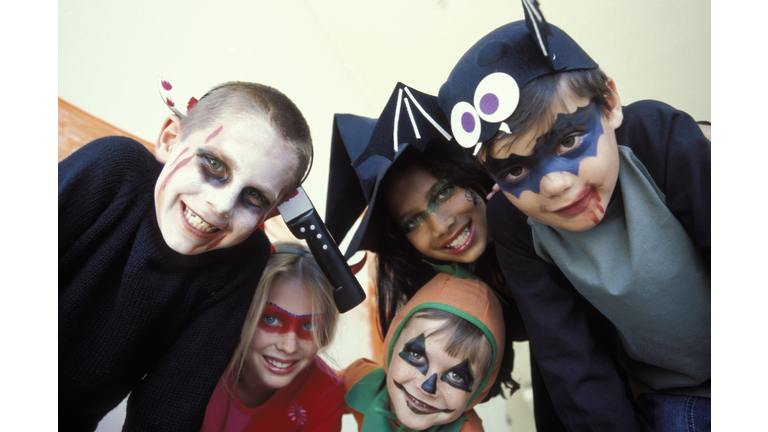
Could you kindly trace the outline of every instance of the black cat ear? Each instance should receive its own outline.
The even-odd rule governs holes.
[[[552,33],[549,26],[540,10],[539,5],[537,0],[521,0],[524,8],[526,25],[531,36],[536,42],[551,68],[555,69],[554,62],[555,54],[550,51],[548,40]]]
[[[393,162],[396,154],[400,151],[402,146],[408,145],[414,147],[423,152],[427,144],[434,138],[438,138],[448,143],[453,137],[446,131],[448,124],[435,96],[429,95],[408,87],[399,82],[393,91],[387,104],[379,117],[370,139],[365,149],[353,162],[353,167],[358,168],[373,156],[381,156]]]

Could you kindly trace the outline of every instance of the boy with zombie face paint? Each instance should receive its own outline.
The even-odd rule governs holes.
[[[710,180],[711,144],[692,117],[658,101],[641,101],[622,108],[614,83],[566,33],[545,22],[535,2],[524,0],[526,20],[503,25],[477,42],[460,60],[439,92],[439,103],[450,120],[454,136],[497,183],[502,192],[491,199],[487,211],[490,236],[496,241],[499,262],[512,288],[529,335],[532,355],[536,358],[561,419],[570,430],[672,430],[686,419],[699,430],[709,430],[711,366],[710,353]]]
[[[418,291],[395,317],[385,339],[383,367],[367,359],[360,359],[340,373],[348,391],[345,399],[358,424],[360,431],[482,431],[481,421],[472,408],[484,399],[499,371],[504,351],[505,330],[501,305],[492,290],[480,280],[459,278],[441,272]]]
[[[176,112],[166,119],[156,144],[154,156],[139,143],[124,137],[106,137],[87,144],[59,164],[59,316],[59,427],[68,430],[94,430],[101,418],[130,393],[124,430],[199,431],[207,403],[236,346],[251,298],[269,256],[271,244],[259,228],[278,203],[299,185],[307,173],[313,149],[308,126],[298,108],[281,92],[259,84],[235,82],[216,87],[199,100],[165,101]],[[173,87],[163,80],[165,91]]]

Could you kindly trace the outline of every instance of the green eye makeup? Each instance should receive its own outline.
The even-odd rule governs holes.
[[[423,222],[445,202],[451,198],[455,192],[456,188],[448,179],[442,179],[433,187],[425,210],[414,214],[409,215],[403,218],[399,224],[401,230],[405,235],[419,228]]]

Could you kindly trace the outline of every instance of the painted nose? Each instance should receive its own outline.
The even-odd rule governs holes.
[[[283,334],[277,346],[278,349],[286,353],[291,354],[296,351],[297,347],[297,339],[296,334],[292,332],[287,333]]]
[[[577,177],[568,172],[563,171],[559,172],[550,173],[543,177],[540,184],[540,194],[548,198],[562,195],[575,185]]]
[[[237,194],[235,190],[219,189],[213,189],[208,195],[206,200],[212,211],[216,214],[224,218],[228,218],[234,208],[237,198]]]
[[[422,385],[421,387],[426,393],[434,395],[436,392],[436,385],[437,377],[436,373],[433,373]]]

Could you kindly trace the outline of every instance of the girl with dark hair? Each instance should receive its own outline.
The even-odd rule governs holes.
[[[500,299],[506,324],[505,353],[498,378],[493,384],[486,400],[501,393],[502,383],[513,392],[520,386],[510,377],[515,362],[512,341],[527,341],[527,335],[509,287],[498,266],[495,251],[487,230],[485,197],[494,182],[465,155],[461,148],[438,130],[445,120],[439,109],[430,110],[431,103],[437,104],[433,97],[414,91],[400,84],[378,120],[349,115],[336,115],[332,148],[328,203],[327,224],[332,235],[340,242],[355,220],[350,215],[358,216],[367,204],[367,210],[347,249],[348,258],[360,249],[376,252],[376,279],[378,314],[381,336],[386,335],[396,314],[437,272],[447,273],[463,278],[479,279],[489,285]],[[533,362],[532,372],[538,406],[552,406]],[[413,110],[414,117],[397,108],[396,94],[403,86],[410,104],[424,109]],[[397,150],[391,155],[393,134],[399,143]],[[355,178],[363,190],[354,190]],[[559,430],[558,425],[541,430]],[[551,411],[546,417],[558,419]]]

